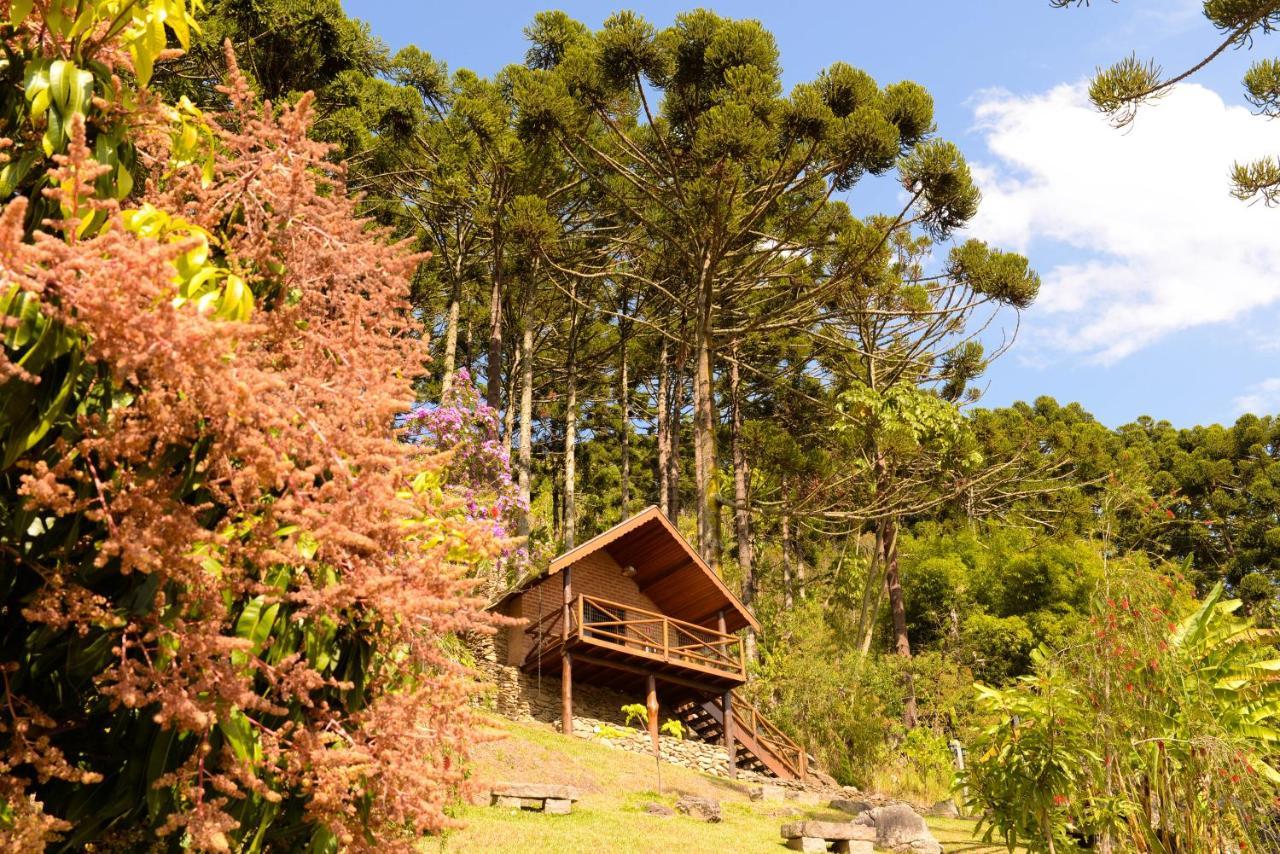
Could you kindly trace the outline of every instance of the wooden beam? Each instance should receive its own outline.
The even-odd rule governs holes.
[[[574,656],[576,661],[603,667],[612,668],[647,677],[651,674],[651,670],[622,661],[606,659],[577,652]],[[655,676],[665,682],[693,689],[704,695],[715,695],[721,692],[722,688],[707,683],[685,678],[674,674],[663,673]]]
[[[647,675],[646,684],[647,689],[646,698],[648,731],[656,754],[659,750],[659,719],[660,710],[657,696],[656,681],[655,676],[651,673]]]
[[[565,735],[573,736],[572,668],[573,655],[567,651],[562,654],[562,731]]]
[[[723,706],[724,712],[722,727],[724,746],[728,756],[728,773],[731,778],[736,778],[736,748],[733,704],[733,691],[726,691],[723,695]]]

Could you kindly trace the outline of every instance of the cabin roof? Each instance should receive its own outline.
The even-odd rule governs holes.
[[[552,560],[545,573],[528,577],[495,604],[502,604],[540,579],[557,573],[601,549],[622,567],[634,567],[634,580],[641,591],[664,613],[675,618],[705,625],[714,621],[719,611],[725,611],[726,630],[735,631],[749,626],[758,631],[761,627],[751,613],[712,570],[657,506],[649,506],[644,510]]]

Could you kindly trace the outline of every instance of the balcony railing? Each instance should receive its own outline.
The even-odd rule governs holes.
[[[658,613],[594,596],[580,594],[571,601],[569,631],[562,630],[563,610],[558,608],[545,614],[526,628],[531,658],[540,654],[565,639],[572,645],[590,645],[625,652],[644,659],[745,680],[745,664],[741,638]]]

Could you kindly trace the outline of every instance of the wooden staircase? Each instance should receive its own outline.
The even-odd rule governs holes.
[[[804,780],[808,775],[808,758],[805,750],[774,725],[753,706],[734,694],[731,701],[734,723],[735,767],[788,780]],[[685,726],[705,742],[721,743],[724,735],[724,714],[722,698],[718,696],[710,699],[689,698],[676,705],[674,710]]]

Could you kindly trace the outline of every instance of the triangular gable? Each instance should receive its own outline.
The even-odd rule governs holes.
[[[502,602],[539,579],[555,574],[600,550],[605,550],[621,566],[635,568],[634,579],[637,585],[668,616],[714,627],[717,612],[724,610],[727,630],[734,631],[749,626],[759,632],[760,625],[750,612],[713,571],[657,506],[651,506],[552,560],[545,574],[528,578],[499,601]]]

